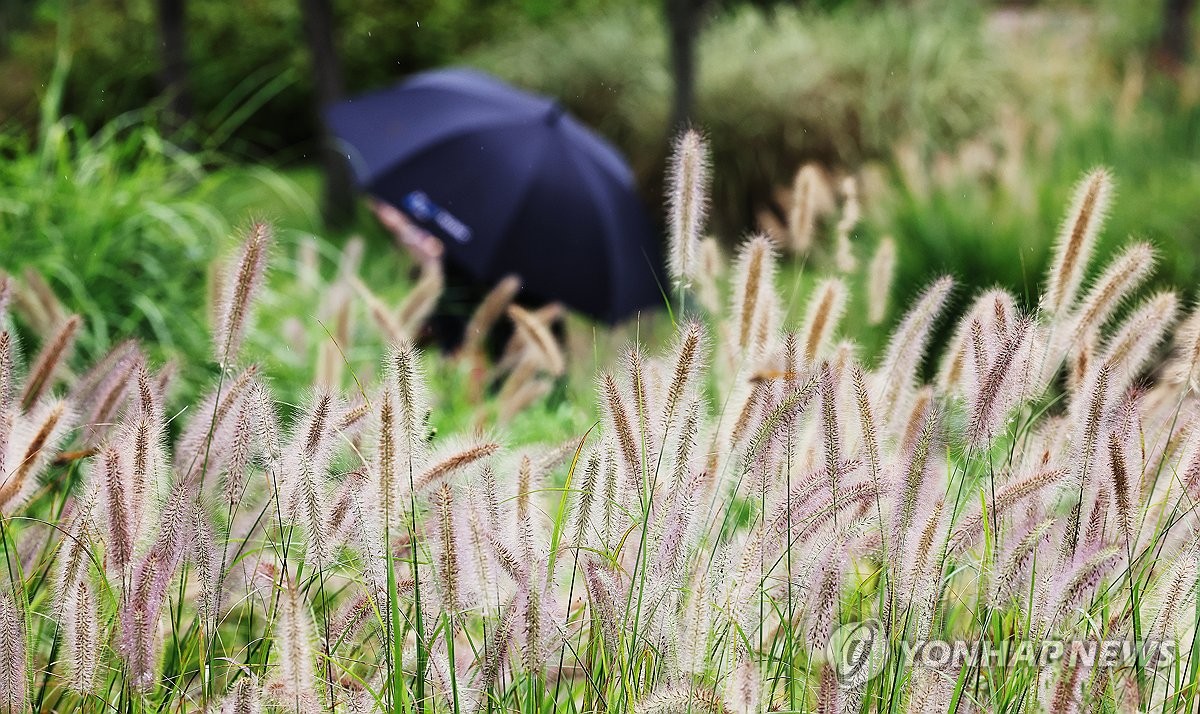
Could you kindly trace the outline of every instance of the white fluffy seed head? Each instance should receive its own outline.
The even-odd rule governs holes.
[[[670,165],[668,180],[668,195],[670,235],[669,271],[676,284],[687,287],[696,275],[696,252],[707,211],[709,176],[709,152],[706,140],[697,130],[689,129],[677,139]]]

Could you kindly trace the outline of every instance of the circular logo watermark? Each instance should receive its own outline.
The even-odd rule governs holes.
[[[887,645],[882,625],[878,620],[870,619],[846,624],[839,627],[833,632],[828,645],[827,654],[835,669],[839,683],[849,687],[856,687],[865,684],[881,672],[885,662]]]

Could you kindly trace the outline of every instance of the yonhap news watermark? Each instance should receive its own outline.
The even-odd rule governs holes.
[[[1013,641],[918,639],[889,641],[880,622],[873,619],[844,625],[836,630],[830,640],[827,654],[841,682],[850,685],[863,684],[884,671],[889,658],[900,657],[906,666],[945,671],[958,671],[964,668],[1027,668],[1044,669],[1058,667],[1117,669],[1136,666],[1146,669],[1156,669],[1169,666],[1178,660],[1179,643],[1169,640],[1160,641],[1121,639],[1098,639],[1076,640],[1046,638],[1038,641],[1023,640]]]

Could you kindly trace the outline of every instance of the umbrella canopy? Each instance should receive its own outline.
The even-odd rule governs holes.
[[[621,321],[639,309],[661,304],[662,248],[636,195],[632,173],[618,152],[566,113],[556,101],[517,90],[481,72],[460,68],[421,73],[391,88],[364,95],[327,108],[326,119],[352,165],[360,187],[401,210],[418,225],[442,239],[447,257],[481,281],[495,281],[510,273],[520,275],[524,290],[542,299],[559,301],[578,311],[609,322]]]

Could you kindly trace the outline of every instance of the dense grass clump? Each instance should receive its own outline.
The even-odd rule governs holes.
[[[90,136],[78,119],[57,116],[54,100],[48,96],[39,139],[33,143],[14,133],[0,133],[0,192],[0,251],[5,257],[3,269],[19,275],[28,270],[27,282],[50,287],[86,319],[79,342],[83,353],[96,360],[123,337],[146,336],[156,357],[184,356],[191,361],[208,352],[203,301],[209,264],[223,252],[231,227],[256,207],[252,197],[270,195],[272,205],[300,215],[295,227],[314,224],[315,218],[304,221],[307,198],[288,178],[264,168],[230,169],[228,162],[216,155],[189,151],[173,143],[140,113],[121,116]],[[36,333],[50,328],[56,316],[36,315],[27,328]]]

